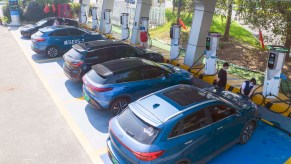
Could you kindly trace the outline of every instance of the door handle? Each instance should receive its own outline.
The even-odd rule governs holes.
[[[60,39],[56,39],[54,40],[58,40]]]
[[[152,86],[154,84],[149,84],[147,85]]]
[[[184,143],[185,145],[189,144],[193,142],[193,140],[191,140],[189,141]]]
[[[223,129],[223,126],[222,126],[218,128],[216,129],[219,130]]]

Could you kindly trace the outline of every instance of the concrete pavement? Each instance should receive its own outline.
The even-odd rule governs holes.
[[[57,163],[84,164],[91,163],[90,159],[64,119],[54,103],[30,65],[27,61],[12,35],[6,28],[0,26],[0,68],[0,117],[0,163],[7,163],[11,164],[22,163]]]

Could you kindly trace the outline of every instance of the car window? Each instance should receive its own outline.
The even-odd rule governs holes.
[[[87,53],[85,57],[85,59],[92,58],[96,58],[98,55],[98,58],[104,58],[105,54],[104,53],[104,49],[98,49],[98,50],[90,52]]]
[[[118,51],[121,57],[138,57],[138,53],[137,52],[134,48],[127,46],[120,46],[118,49]]]
[[[208,107],[211,117],[213,122],[217,122],[231,115],[233,115],[237,113],[238,112],[234,109],[228,106],[224,105],[214,105],[216,106],[212,106]]]
[[[76,29],[70,29],[69,31],[72,36],[79,36],[84,34],[84,32],[80,30]]]
[[[104,48],[104,53],[109,56],[116,58],[117,54],[116,56],[117,52],[116,47],[110,47],[108,48]]]
[[[54,20],[51,20],[51,19],[47,21],[46,25],[48,26],[52,26],[54,24]]]
[[[58,30],[54,32],[50,35],[53,36],[58,36],[59,37],[64,36],[68,36],[69,34],[68,35],[68,30]]]
[[[120,76],[118,80],[116,80],[116,83],[120,83],[129,82],[143,80],[143,76],[142,75],[141,70],[137,69],[136,70],[132,70],[125,73],[120,74]]]
[[[140,118],[131,111],[130,108],[128,108],[122,112],[119,116],[117,116],[118,121],[121,127],[128,135],[129,136],[141,143],[146,144],[151,144],[157,136],[159,133],[159,129],[147,123]],[[128,123],[130,119],[131,123]]]
[[[204,110],[199,110],[199,111],[192,114],[188,116],[183,119],[178,123],[177,124],[173,129],[169,137],[170,138],[185,134],[196,130],[204,127],[208,125],[209,123],[209,122],[206,115]]]
[[[157,67],[150,67],[143,70],[144,79],[151,79],[158,78],[166,76],[165,75],[164,71]]]

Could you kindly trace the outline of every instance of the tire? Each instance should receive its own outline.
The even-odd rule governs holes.
[[[191,161],[187,159],[183,159],[181,160],[180,160],[174,164],[191,164]]]
[[[255,129],[256,125],[257,124],[253,121],[252,121],[248,123],[244,128],[240,136],[240,144],[246,144],[250,139]]]
[[[110,107],[110,110],[113,115],[117,115],[123,111],[128,106],[129,100],[126,98],[119,98],[115,100],[114,100]]]
[[[48,56],[48,57],[53,58],[57,57],[59,54],[59,49],[58,48],[54,46],[51,46],[47,48],[46,53]]]

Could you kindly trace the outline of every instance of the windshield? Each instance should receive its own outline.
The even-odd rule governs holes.
[[[97,74],[94,70],[91,70],[91,72],[90,70],[88,74],[87,72],[87,75],[94,83],[99,84],[104,84],[106,81],[107,80],[106,77],[101,76]]]
[[[172,67],[166,64],[161,63],[160,66],[162,68],[172,73],[176,72],[175,71],[174,66],[172,66]]]
[[[83,54],[73,48],[67,52],[66,55],[71,58],[77,60],[81,60],[81,59],[83,56]]]
[[[92,32],[86,29],[83,29],[81,30],[88,34],[92,34]]]
[[[36,26],[40,26],[44,25],[47,21],[47,19],[44,19],[40,21],[35,24]]]
[[[118,120],[120,125],[125,132],[131,137],[140,142],[144,144],[151,144],[157,136],[159,132],[159,130],[145,122],[133,113],[130,109],[131,108],[128,108],[118,116]],[[129,124],[128,122],[130,119],[131,123]]]
[[[35,36],[40,37],[41,37],[45,34],[43,32],[39,31],[35,33]]]

